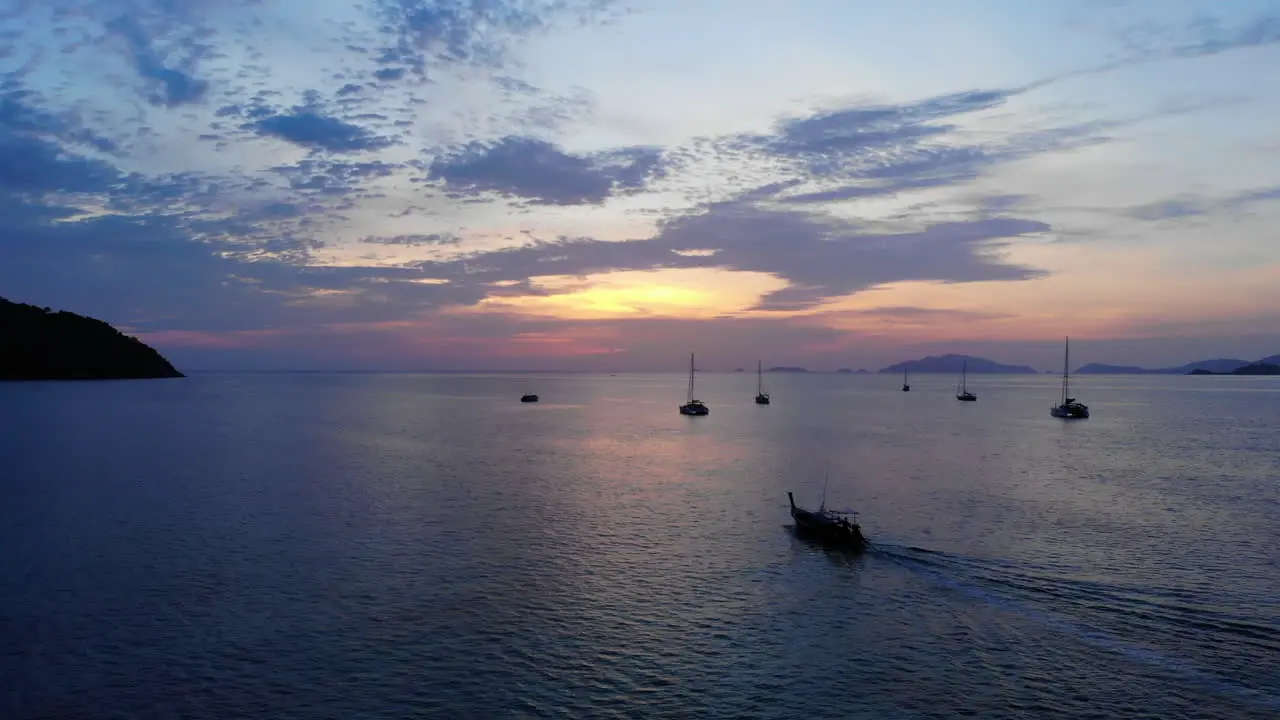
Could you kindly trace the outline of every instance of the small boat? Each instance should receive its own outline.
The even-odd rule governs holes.
[[[1050,412],[1051,416],[1063,419],[1086,419],[1090,417],[1089,407],[1069,396],[1069,336],[1064,348],[1064,368],[1060,404],[1051,407]]]
[[[977,396],[967,390],[967,360],[962,362],[962,374],[959,382],[956,396],[957,400],[964,401],[977,401]]]
[[[904,392],[910,391],[910,386],[908,383],[908,370],[904,365],[904,380],[902,388]]]
[[[537,394],[530,393],[522,394],[521,402],[529,403],[530,402],[538,402],[539,398]]]
[[[694,354],[691,353],[687,402],[679,407],[680,413],[684,415],[699,416],[704,416],[709,414],[709,409],[702,401],[695,398],[694,387]]]
[[[862,533],[853,511],[843,511],[829,510],[825,508],[825,498],[818,510],[812,511],[799,507],[795,504],[792,492],[787,492],[790,505],[790,513],[795,522],[795,527],[798,534],[806,535],[830,545],[852,550],[865,550],[869,545]]]
[[[770,404],[770,395],[763,390],[762,373],[762,363],[758,359],[758,391],[755,399],[755,403],[761,405],[766,405]]]

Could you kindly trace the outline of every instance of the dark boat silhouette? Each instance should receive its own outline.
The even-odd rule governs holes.
[[[531,402],[538,402],[539,398],[538,394],[527,393],[521,396],[521,401],[526,403]]]
[[[1050,412],[1051,416],[1063,419],[1086,419],[1090,417],[1089,407],[1069,396],[1069,338],[1066,338],[1064,346],[1064,368],[1063,372],[1061,396],[1059,404],[1051,407]]]
[[[763,388],[762,373],[762,361],[758,361],[758,391],[755,400],[755,404],[768,405],[771,401],[769,393],[765,392]]]
[[[844,549],[860,551],[867,548],[868,544],[852,511],[843,511],[829,510],[825,508],[825,499],[816,512],[796,506],[792,492],[787,492],[790,505],[790,513],[795,522],[796,534],[808,537],[818,540],[825,544]]]
[[[700,400],[696,399],[694,389],[694,374],[695,370],[694,359],[694,354],[691,353],[688,392],[688,398],[687,402],[679,407],[679,412],[684,415],[697,416],[704,416],[709,414],[709,408]]]
[[[962,364],[962,373],[961,378],[958,384],[956,398],[961,401],[976,401],[978,396],[967,390],[967,359]]]

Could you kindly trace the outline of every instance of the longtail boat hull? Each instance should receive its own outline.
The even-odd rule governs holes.
[[[862,551],[869,546],[857,522],[846,517],[841,513],[837,513],[823,509],[816,511],[807,510],[796,505],[792,493],[788,492],[790,507],[790,513],[795,522],[795,528],[797,533],[819,540],[825,544],[846,549]]]

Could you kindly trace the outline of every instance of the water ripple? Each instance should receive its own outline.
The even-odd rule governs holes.
[[[635,717],[1062,718],[1100,717],[1275,718],[1280,687],[1271,668],[1280,646],[1275,486],[1277,409],[1245,393],[1187,396],[1181,385],[1120,387],[1125,402],[1092,401],[1098,417],[1072,427],[1046,421],[1038,378],[985,380],[983,415],[931,397],[928,377],[908,399],[868,377],[779,377],[773,407],[756,409],[728,376],[708,379],[716,414],[692,421],[674,414],[663,377],[545,378],[541,408],[514,403],[527,379],[492,376],[198,376],[178,384],[9,385],[0,404],[15,432],[1,440],[0,531],[0,714],[7,718]],[[815,504],[830,460],[832,505],[857,504],[880,550],[854,557],[813,546],[786,530],[786,491]],[[1176,403],[1194,402],[1202,420],[1191,422]]]

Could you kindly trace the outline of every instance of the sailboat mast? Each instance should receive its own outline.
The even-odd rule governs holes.
[[[763,392],[762,379],[762,360],[758,360],[758,394],[761,394]]]
[[[825,500],[827,492],[827,488],[829,481],[830,462],[828,459],[826,466],[826,470],[824,474],[824,485],[821,504],[820,505],[820,511],[825,510]]]
[[[1066,337],[1064,347],[1064,365],[1062,389],[1062,404],[1066,404],[1069,388],[1069,337]]]
[[[961,392],[967,391],[967,360],[963,360],[962,365]]]
[[[694,361],[694,354],[691,352],[688,392],[688,401],[691,403],[694,399],[694,370],[695,366]]]

